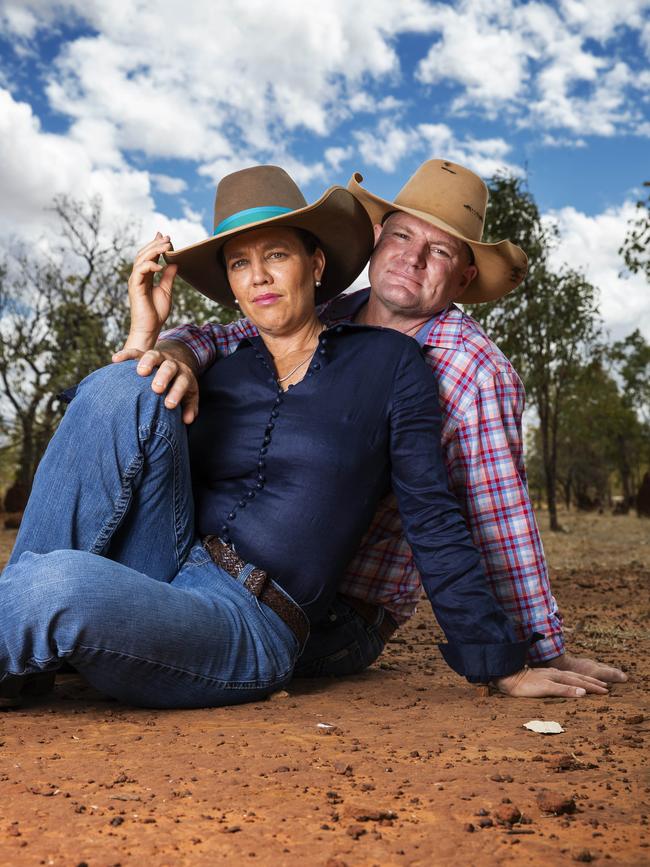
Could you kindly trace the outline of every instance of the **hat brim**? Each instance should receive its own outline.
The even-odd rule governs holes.
[[[348,185],[348,190],[359,200],[366,210],[373,224],[381,224],[387,215],[397,211],[407,213],[435,226],[468,244],[472,250],[478,272],[465,291],[456,300],[461,303],[477,303],[494,301],[514,290],[523,280],[527,272],[528,258],[522,249],[508,240],[504,240],[494,243],[479,242],[466,237],[452,226],[430,213],[407,207],[395,202],[390,202],[377,196],[360,186],[358,179],[363,179],[359,173],[354,173]]]
[[[321,303],[335,297],[348,287],[361,272],[368,260],[374,244],[372,224],[364,207],[351,193],[341,186],[332,186],[316,202],[306,207],[230,230],[165,255],[165,261],[178,266],[178,275],[207,297],[225,306],[234,307],[234,299],[220,254],[223,245],[234,236],[266,226],[281,226],[306,230],[314,235],[325,255],[326,263],[321,285],[316,294],[316,303]]]

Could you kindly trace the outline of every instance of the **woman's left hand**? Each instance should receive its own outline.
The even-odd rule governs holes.
[[[548,667],[538,668],[531,668],[527,667],[511,675],[495,679],[493,683],[501,693],[515,697],[544,697],[549,696],[574,697],[581,697],[588,693],[603,695],[608,693],[607,683],[592,677]]]

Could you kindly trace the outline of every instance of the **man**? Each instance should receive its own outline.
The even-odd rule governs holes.
[[[493,300],[515,288],[525,276],[527,261],[524,252],[508,241],[488,245],[481,241],[488,190],[475,173],[448,161],[432,160],[423,164],[391,203],[360,187],[361,175],[355,175],[348,186],[366,208],[374,223],[376,245],[370,260],[370,289],[337,298],[321,314],[328,324],[346,320],[396,329],[418,340],[437,382],[443,417],[442,443],[450,484],[461,505],[495,595],[518,628],[521,638],[535,631],[545,636],[530,648],[529,661],[617,683],[627,679],[623,671],[565,653],[561,616],[551,592],[541,541],[526,486],[521,427],[525,389],[510,363],[475,322],[453,302],[474,303]],[[340,593],[327,621],[314,631],[296,672],[303,675],[344,674],[364,669],[378,657],[391,633],[414,612],[421,590],[412,555],[403,537],[394,499],[386,500],[340,585]],[[191,422],[199,408],[196,376],[221,355],[234,351],[240,340],[253,333],[245,319],[230,325],[183,326],[163,334],[154,351],[116,353],[115,362],[140,356],[138,371],[144,376],[159,368],[152,387],[161,394],[169,387],[166,403],[171,407],[183,402],[185,422]],[[171,253],[161,292],[170,293],[175,270]],[[131,296],[132,304],[151,308],[151,299]],[[145,347],[148,343],[134,334],[126,346]]]

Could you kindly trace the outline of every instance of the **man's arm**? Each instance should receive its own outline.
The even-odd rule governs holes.
[[[258,330],[245,319],[228,324],[210,323],[200,326],[185,324],[161,333],[160,338],[153,348],[145,351],[126,347],[113,355],[112,362],[117,363],[131,359],[138,359],[137,372],[143,376],[150,376],[157,367],[157,372],[152,382],[152,389],[159,394],[166,394],[165,405],[172,410],[180,403],[183,407],[183,420],[187,425],[197,417],[199,400],[198,378],[217,358],[229,355],[244,338],[256,335]]]
[[[411,547],[425,590],[449,643],[439,646],[446,662],[457,672],[472,682],[494,681],[500,690],[510,695],[523,696],[606,694],[606,684],[591,677],[550,668],[525,668],[526,650],[537,636],[530,634],[520,638],[490,589],[457,502],[450,490],[440,444],[440,417],[435,386],[414,344],[406,347],[396,374],[392,393],[390,453],[392,486],[398,502],[406,537]]]
[[[535,630],[546,636],[529,649],[529,660],[536,665],[545,664],[612,682],[627,680],[620,670],[591,661],[566,655],[562,630],[562,618],[552,593],[542,543],[528,492],[524,465],[521,423],[525,399],[523,387],[517,375],[504,370],[480,382],[475,398],[465,411],[450,440],[444,443],[445,457],[451,486],[460,503],[492,589],[500,603],[516,624],[520,637]]]

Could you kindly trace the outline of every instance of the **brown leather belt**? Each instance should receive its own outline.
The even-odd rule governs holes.
[[[300,607],[276,588],[268,577],[265,571],[255,567],[243,583],[244,587],[261,602],[273,610],[287,625],[294,633],[302,650],[309,634],[309,622],[305,614]],[[208,536],[203,539],[202,544],[214,562],[234,578],[238,578],[246,564],[233,550],[216,536]]]
[[[382,609],[380,606],[365,602],[357,598],[346,595],[342,597],[349,606],[355,610],[368,625],[373,626],[377,623],[379,613]],[[385,644],[398,628],[398,625],[392,617],[389,612],[384,609],[384,615],[376,630]]]

